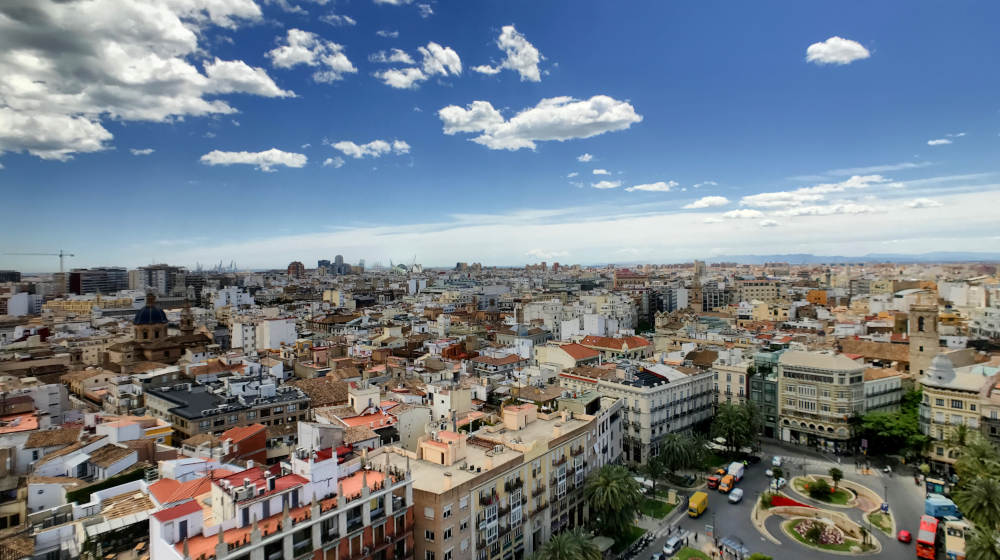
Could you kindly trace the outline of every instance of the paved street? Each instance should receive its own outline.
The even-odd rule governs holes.
[[[792,450],[777,447],[773,444],[763,444],[763,462],[747,469],[745,476],[738,486],[744,489],[745,496],[741,504],[729,504],[726,495],[708,489],[709,505],[705,513],[698,519],[681,516],[677,525],[681,530],[698,534],[699,543],[705,542],[705,524],[714,524],[718,537],[733,536],[740,538],[751,552],[760,552],[782,560],[786,558],[835,558],[840,555],[828,554],[804,547],[780,532],[777,519],[770,519],[767,526],[773,536],[783,543],[779,546],[764,538],[751,524],[750,513],[761,491],[766,489],[770,479],[765,474],[773,455],[778,454],[786,458],[784,467],[787,479],[804,473],[825,474],[832,466],[839,466],[847,479],[866,486],[881,495],[887,491],[890,511],[896,518],[897,529],[906,529],[915,534],[923,508],[923,489],[916,485],[909,473],[889,476],[875,469],[868,475],[856,471],[852,458],[838,465],[835,457],[829,457],[807,450]],[[879,554],[866,555],[873,558],[897,560],[912,560],[915,556],[914,545],[900,543],[873,527],[871,533],[881,542],[883,549]],[[646,559],[661,549],[668,537],[664,535],[657,539],[636,558]],[[857,510],[837,510],[847,513],[856,523],[862,520],[862,514]],[[799,498],[793,491],[788,490],[789,495]]]

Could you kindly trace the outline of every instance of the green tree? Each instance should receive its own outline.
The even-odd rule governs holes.
[[[978,526],[987,527],[1000,527],[1000,481],[994,476],[977,478],[970,480],[965,480],[953,494],[954,501],[961,511]]]
[[[876,452],[880,454],[893,454],[902,452],[911,455],[918,455],[926,446],[929,441],[927,437],[920,432],[918,412],[922,391],[912,391],[903,396],[900,412],[886,413],[868,413],[859,419],[853,418],[849,421],[857,437],[868,439],[869,453]]]
[[[661,454],[650,458],[648,462],[643,467],[643,471],[653,484],[653,492],[655,495],[657,481],[665,476],[667,469],[666,463],[662,454],[662,448],[661,450]]]
[[[976,528],[967,532],[966,549],[966,560],[1000,560],[1000,532],[982,528]]]
[[[809,541],[813,543],[818,543],[822,535],[823,531],[822,525],[818,522],[813,522],[809,529],[806,532],[804,536]]]
[[[772,474],[774,479],[778,479],[783,477],[784,473],[783,468],[779,467],[775,467],[773,468],[772,469]]]
[[[622,535],[634,520],[640,503],[643,498],[638,484],[626,467],[615,465],[606,465],[600,469],[592,472],[587,479],[584,492],[592,513],[592,521],[604,534]]]
[[[829,501],[830,497],[831,488],[825,479],[819,479],[809,483],[808,491],[810,496],[816,499]]]
[[[835,490],[838,488],[839,481],[843,479],[844,476],[843,471],[838,468],[834,467],[829,469],[828,473],[833,481],[833,486]]]
[[[601,560],[601,554],[598,548],[593,544],[592,540],[580,531],[564,531],[553,536],[546,542],[534,556],[534,560]]]
[[[749,558],[749,560],[773,560],[773,557],[759,553],[753,553]]]
[[[694,442],[690,437],[675,433],[670,433],[662,439],[659,447],[660,451],[658,458],[662,460],[664,468],[672,473],[684,468],[690,467],[694,465],[694,458],[696,454],[694,451]]]
[[[742,447],[754,446],[762,426],[762,417],[759,410],[755,404],[748,402],[742,404],[724,403],[719,406],[711,426],[711,434],[713,438],[720,438],[724,440],[726,448],[731,454],[736,455]]]
[[[959,455],[955,465],[955,469],[960,478],[969,480],[979,477],[991,476],[1000,471],[1000,453],[991,442],[977,433],[972,433],[965,436],[966,443],[959,451]]]

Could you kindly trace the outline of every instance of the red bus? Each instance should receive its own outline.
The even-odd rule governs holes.
[[[938,534],[938,528],[939,520],[928,515],[922,515],[920,522],[919,531],[917,536],[916,551],[917,558],[931,560],[935,560]]]

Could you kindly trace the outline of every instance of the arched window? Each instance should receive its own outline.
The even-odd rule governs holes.
[[[925,318],[923,317],[918,317],[917,324],[917,328],[918,332],[924,332],[925,330]]]

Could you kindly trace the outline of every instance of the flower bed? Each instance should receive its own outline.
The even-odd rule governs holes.
[[[787,506],[791,506],[812,508],[814,507],[797,501],[780,494],[773,494],[771,497],[771,506],[774,507]]]
[[[824,545],[839,545],[844,543],[844,533],[831,524],[821,523],[811,520],[803,520],[794,526],[794,530],[800,535],[805,538],[808,532],[813,526],[818,524],[823,530],[819,538],[819,544]]]

